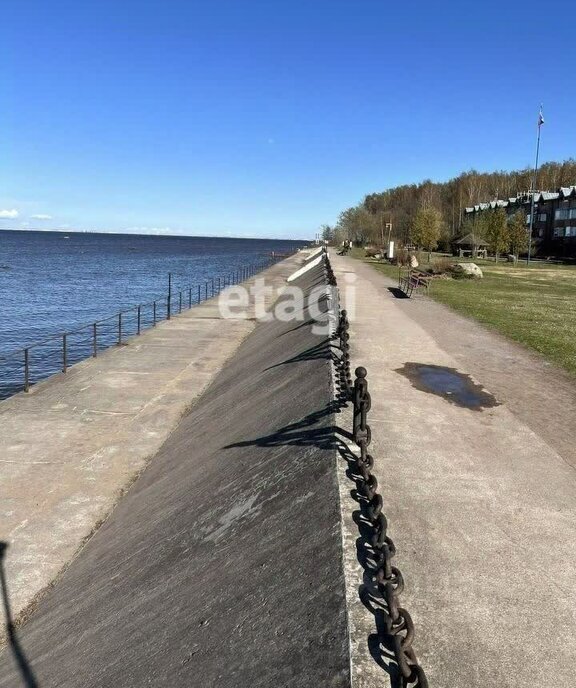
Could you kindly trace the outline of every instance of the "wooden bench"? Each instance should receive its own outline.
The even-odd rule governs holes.
[[[414,290],[420,290],[424,289],[428,292],[432,276],[426,273],[414,270],[410,270],[406,275],[400,276],[399,281],[399,288],[405,293],[407,297],[411,297]]]

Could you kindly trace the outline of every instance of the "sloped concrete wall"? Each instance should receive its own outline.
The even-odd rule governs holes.
[[[332,415],[329,353],[326,336],[311,333],[311,322],[260,322],[103,525],[17,633],[25,662],[41,687],[214,686],[221,688],[288,686],[349,686],[349,665],[338,495],[331,437]],[[9,647],[0,655],[0,687],[26,686]],[[322,281],[318,267],[296,282],[309,290]]]

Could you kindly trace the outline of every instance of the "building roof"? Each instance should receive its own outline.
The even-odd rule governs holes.
[[[482,238],[473,234],[474,233],[468,233],[461,238],[453,242],[458,245],[469,245],[478,247],[479,246],[488,246],[488,242],[487,242]]]
[[[510,206],[528,204],[531,200],[530,196],[532,192],[525,192],[514,197],[510,197],[506,200],[496,200],[484,203],[481,203],[465,208],[465,214],[497,208],[505,208]],[[537,203],[573,197],[576,197],[576,185],[572,185],[567,187],[560,187],[556,192],[546,191],[538,191],[534,192],[534,202]]]
[[[559,193],[557,192],[541,192],[540,194],[536,194],[535,197],[535,202],[547,201],[551,200],[555,200],[559,197]]]

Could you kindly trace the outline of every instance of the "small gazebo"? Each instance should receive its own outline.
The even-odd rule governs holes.
[[[488,243],[481,237],[473,233],[469,233],[451,243],[453,256],[463,257],[486,258],[487,256]]]

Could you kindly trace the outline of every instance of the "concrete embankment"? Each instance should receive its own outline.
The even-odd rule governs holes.
[[[185,413],[255,326],[253,319],[223,319],[214,298],[179,315],[119,347],[70,368],[67,374],[56,376],[0,404],[0,539],[9,542],[6,571],[10,584],[13,613],[17,616],[73,557],[83,541],[111,510],[121,494],[157,451]],[[286,277],[302,264],[306,254],[298,254],[259,274],[272,287],[284,286]],[[245,283],[250,287],[255,278]]]
[[[27,666],[41,687],[176,686],[263,687],[278,686],[349,686],[350,677],[342,562],[340,520],[333,443],[333,414],[329,345],[326,335],[313,334],[308,314],[303,322],[259,321],[98,531],[92,537],[17,633],[23,658],[19,671],[10,648],[5,648],[0,659],[0,686],[22,686],[22,666]],[[295,282],[308,291],[324,279],[317,268]]]

